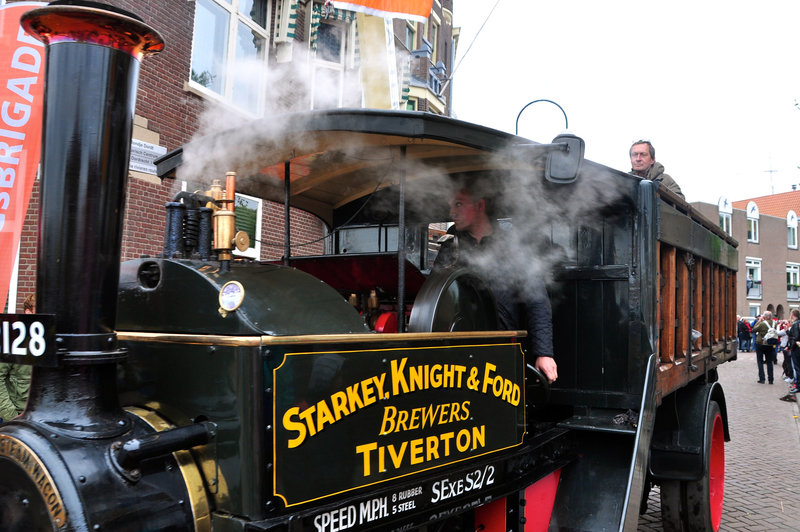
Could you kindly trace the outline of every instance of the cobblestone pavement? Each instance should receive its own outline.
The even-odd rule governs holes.
[[[721,532],[739,532],[800,530],[800,476],[797,472],[800,461],[800,423],[797,403],[778,400],[789,392],[782,378],[781,364],[775,365],[775,385],[757,384],[757,369],[754,352],[739,353],[738,360],[719,366],[720,381],[724,389],[728,408],[731,439],[725,446],[725,488]],[[659,494],[657,486],[650,494],[647,513],[640,517],[638,532],[662,531]]]

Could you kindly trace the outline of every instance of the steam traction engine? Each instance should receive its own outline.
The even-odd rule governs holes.
[[[633,530],[650,481],[661,485],[665,528],[718,530],[728,418],[715,367],[734,358],[735,242],[658,185],[582,160],[583,142],[573,136],[540,145],[494,130],[423,113],[339,109],[293,116],[277,138],[265,137],[257,123],[239,128],[258,150],[236,149],[241,136],[212,139],[232,156],[208,162],[209,175],[226,176],[225,192],[180,196],[169,204],[164,256],[119,263],[121,223],[137,74],[140,59],[162,48],[161,38],[132,14],[87,2],[57,2],[25,14],[23,25],[48,45],[37,315],[2,317],[35,332],[35,342],[18,340],[24,354],[1,356],[36,366],[25,413],[0,427],[0,528],[7,530]],[[468,173],[516,200],[535,193],[566,203],[598,182],[620,192],[592,217],[565,213],[550,230],[545,245],[561,254],[553,285],[559,380],[548,389],[522,347],[527,332],[494,330],[494,300],[486,282],[462,269],[430,273],[427,240],[429,219],[447,220],[444,200],[415,209],[410,200]],[[293,258],[288,247],[283,265],[234,260],[233,249],[247,240],[233,230],[230,202],[236,189],[285,202],[320,216],[331,227],[380,235],[376,249]],[[168,177],[198,151],[192,145],[174,151],[157,162],[161,176]],[[506,210],[516,229],[537,225]],[[579,321],[587,328],[580,335],[570,328]]]

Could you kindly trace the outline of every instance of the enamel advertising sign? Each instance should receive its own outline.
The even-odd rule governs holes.
[[[287,354],[280,366],[273,370],[274,384],[274,493],[291,506],[482,456],[521,444],[524,433],[524,360],[519,344],[500,344]]]

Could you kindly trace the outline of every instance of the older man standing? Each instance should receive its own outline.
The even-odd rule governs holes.
[[[775,346],[770,344],[764,337],[771,328],[775,328],[777,324],[772,315],[772,311],[765,311],[762,316],[761,320],[751,329],[756,336],[756,353],[758,368],[758,383],[765,383],[764,364],[766,363],[769,384],[773,384],[774,379],[773,374],[773,365],[775,357]]]
[[[669,175],[664,173],[664,165],[655,161],[655,150],[650,141],[644,140],[634,142],[629,151],[632,168],[631,173],[643,178],[660,183],[665,187],[683,199],[686,199],[680,187]]]

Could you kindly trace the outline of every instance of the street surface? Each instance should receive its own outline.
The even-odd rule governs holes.
[[[783,380],[780,362],[775,368],[775,385],[758,384],[755,352],[739,352],[738,360],[719,366],[720,382],[724,389],[728,408],[731,439],[725,446],[726,460],[724,504],[720,532],[740,532],[800,530],[800,438],[800,425],[797,403],[778,400],[788,394],[788,386]],[[647,512],[640,517],[638,532],[662,531],[659,492],[657,487],[651,491]],[[784,361],[781,353],[779,362]]]

